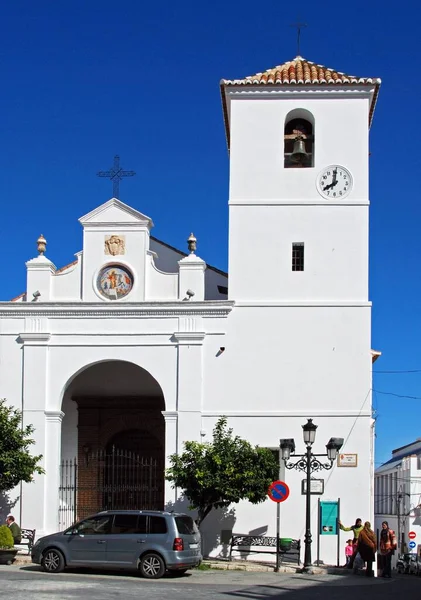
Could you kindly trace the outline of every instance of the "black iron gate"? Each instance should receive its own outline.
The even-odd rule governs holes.
[[[59,509],[59,520],[60,530],[68,527],[76,521],[100,510],[121,509],[119,510],[142,509],[162,510],[164,501],[164,467],[163,462],[153,457],[146,458],[129,451],[113,448],[109,451],[100,450],[92,453],[86,453],[83,459],[63,460],[60,466]]]

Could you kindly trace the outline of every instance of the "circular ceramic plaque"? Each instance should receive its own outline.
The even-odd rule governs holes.
[[[98,275],[97,284],[98,289],[101,295],[110,300],[117,300],[126,296],[131,290],[133,286],[133,275],[128,269],[120,265],[107,265],[106,267],[102,268]]]

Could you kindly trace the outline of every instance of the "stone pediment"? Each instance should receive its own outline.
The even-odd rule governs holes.
[[[84,227],[106,225],[127,225],[134,224],[146,226],[150,229],[154,226],[151,218],[134,209],[115,198],[111,199],[80,218],[79,221]]]

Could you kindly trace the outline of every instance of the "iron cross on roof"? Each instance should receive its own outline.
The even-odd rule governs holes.
[[[117,154],[114,159],[113,167],[107,171],[101,171],[96,174],[100,177],[104,177],[108,178],[112,181],[113,185],[113,197],[119,199],[119,185],[121,180],[125,177],[130,177],[136,174],[134,171],[125,171],[121,168],[120,163],[120,158]]]

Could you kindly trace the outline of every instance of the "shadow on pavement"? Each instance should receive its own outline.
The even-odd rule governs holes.
[[[52,578],[57,577],[63,574],[94,575],[131,577],[144,579],[143,578],[138,571],[127,569],[117,569],[113,570],[109,569],[97,569],[82,567],[78,568],[69,568],[58,574],[49,574]],[[188,571],[187,573],[178,574],[166,573],[161,579],[179,579],[187,580],[192,576],[192,571]],[[38,565],[29,565],[20,567],[20,570],[27,572],[37,572],[45,574],[42,568]]]
[[[332,576],[332,581],[320,580],[320,576],[308,576],[298,575],[290,577],[285,581],[280,580],[279,585],[271,584],[255,585],[231,591],[226,591],[220,594],[233,599],[233,598],[252,600],[306,600],[310,598],[336,600],[354,600],[356,595],[362,595],[373,600],[385,600],[389,598],[395,600],[397,595],[407,594],[415,597],[417,588],[421,592],[421,581],[397,578],[385,580],[381,578],[376,578]]]

